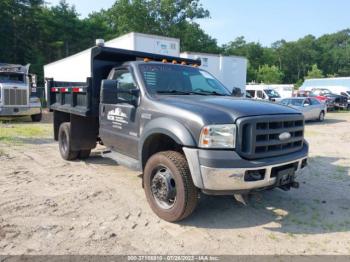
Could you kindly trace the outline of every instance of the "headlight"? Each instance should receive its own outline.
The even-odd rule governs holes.
[[[204,148],[235,148],[236,132],[236,125],[232,124],[228,124],[226,125],[210,125],[203,127],[200,135],[199,146],[199,147]]]

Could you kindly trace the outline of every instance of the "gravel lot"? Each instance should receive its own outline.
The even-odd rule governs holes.
[[[51,138],[51,124],[45,123],[36,124],[15,122],[8,124],[0,124],[0,254],[215,254],[350,254],[350,113],[329,113],[324,123],[307,123],[306,136],[310,144],[310,164],[306,171],[299,179],[301,183],[300,189],[287,192],[276,190],[255,194],[251,198],[248,206],[244,206],[234,201],[232,197],[213,197],[203,196],[197,209],[191,217],[181,223],[173,224],[158,219],[152,212],[147,203],[141,185],[140,174],[119,166],[114,161],[100,157],[101,148],[96,150],[88,161],[65,162],[59,155],[57,144]]]

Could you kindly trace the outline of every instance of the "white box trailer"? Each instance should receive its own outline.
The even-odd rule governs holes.
[[[180,41],[179,39],[160,36],[135,33],[133,32],[106,42],[104,46],[130,50],[178,57],[180,53]],[[91,48],[88,49],[68,57],[46,65],[44,67],[44,78],[53,78],[59,81],[76,82],[85,82],[87,77],[91,76]],[[79,70],[75,69],[79,66]]]
[[[133,32],[128,34],[127,34],[106,42],[105,46],[130,50],[164,55],[171,56],[179,57],[180,53],[180,39],[161,36],[145,34],[137,33]]]
[[[246,80],[247,74],[247,59],[243,57],[235,56],[225,56],[213,54],[200,53],[194,52],[184,52],[180,54],[180,57],[192,59],[201,59],[201,68],[209,72],[217,78],[231,91],[235,88],[240,88],[242,93],[245,93]]]
[[[235,88],[240,88],[242,93],[245,93],[246,78],[247,72],[247,59],[243,57],[233,56],[224,56],[220,55],[190,52],[185,52],[180,54],[180,39],[137,33],[132,32],[109,41],[105,43],[105,47],[110,47],[157,54],[194,59],[201,59],[202,64],[201,68],[205,69],[217,78],[231,91]],[[90,62],[91,56],[91,48],[90,48],[79,53],[57,61],[44,66],[44,78],[53,78],[58,81],[77,82],[85,82],[87,77],[91,77],[91,66]],[[79,70],[75,69],[79,66]]]

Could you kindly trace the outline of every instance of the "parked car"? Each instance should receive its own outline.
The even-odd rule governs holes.
[[[338,109],[347,109],[348,107],[348,100],[347,96],[340,95],[332,93],[329,89],[323,88],[316,88],[312,90],[313,94],[314,94],[317,96],[321,96],[326,97],[330,99],[334,100],[334,107]]]
[[[324,120],[327,109],[326,104],[319,101],[314,97],[306,97],[304,98],[300,97],[296,97],[294,98],[289,98],[281,100],[280,104],[294,108],[302,112],[304,116],[305,120],[317,120],[322,122]]]
[[[320,95],[317,95],[311,91],[306,91],[300,90],[302,91],[298,91],[295,95],[295,97],[313,97],[315,98],[322,103],[326,104],[327,108],[328,111],[336,109],[335,108],[335,98],[328,97]]]
[[[299,90],[310,91],[314,89],[325,88],[329,90],[334,94],[346,96],[348,100],[348,109],[350,109],[349,105],[350,103],[350,77],[335,77],[333,78],[309,79],[305,80],[305,81]]]

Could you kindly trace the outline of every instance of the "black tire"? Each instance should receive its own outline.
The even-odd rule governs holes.
[[[91,151],[92,150],[80,150],[79,153],[78,158],[81,159],[85,159],[89,158]]]
[[[71,148],[70,129],[70,123],[66,122],[60,125],[58,136],[59,146],[60,153],[63,159],[68,160],[73,160],[77,159],[79,152],[80,151],[73,151]]]
[[[323,111],[321,111],[319,115],[318,120],[319,122],[323,122],[325,117],[325,112]]]
[[[39,114],[31,115],[31,118],[32,122],[40,122],[42,119],[42,113]]]
[[[193,183],[188,164],[184,156],[180,153],[173,151],[164,151],[166,152],[161,152],[154,155],[147,161],[144,171],[144,188],[147,200],[153,211],[161,218],[169,222],[174,222],[179,221],[189,216],[194,210],[197,204],[199,195],[198,190]],[[173,185],[176,191],[175,200],[170,208],[165,208],[161,206],[159,201],[152,191],[152,184],[157,171],[161,167],[166,167],[172,174],[175,185]]]

